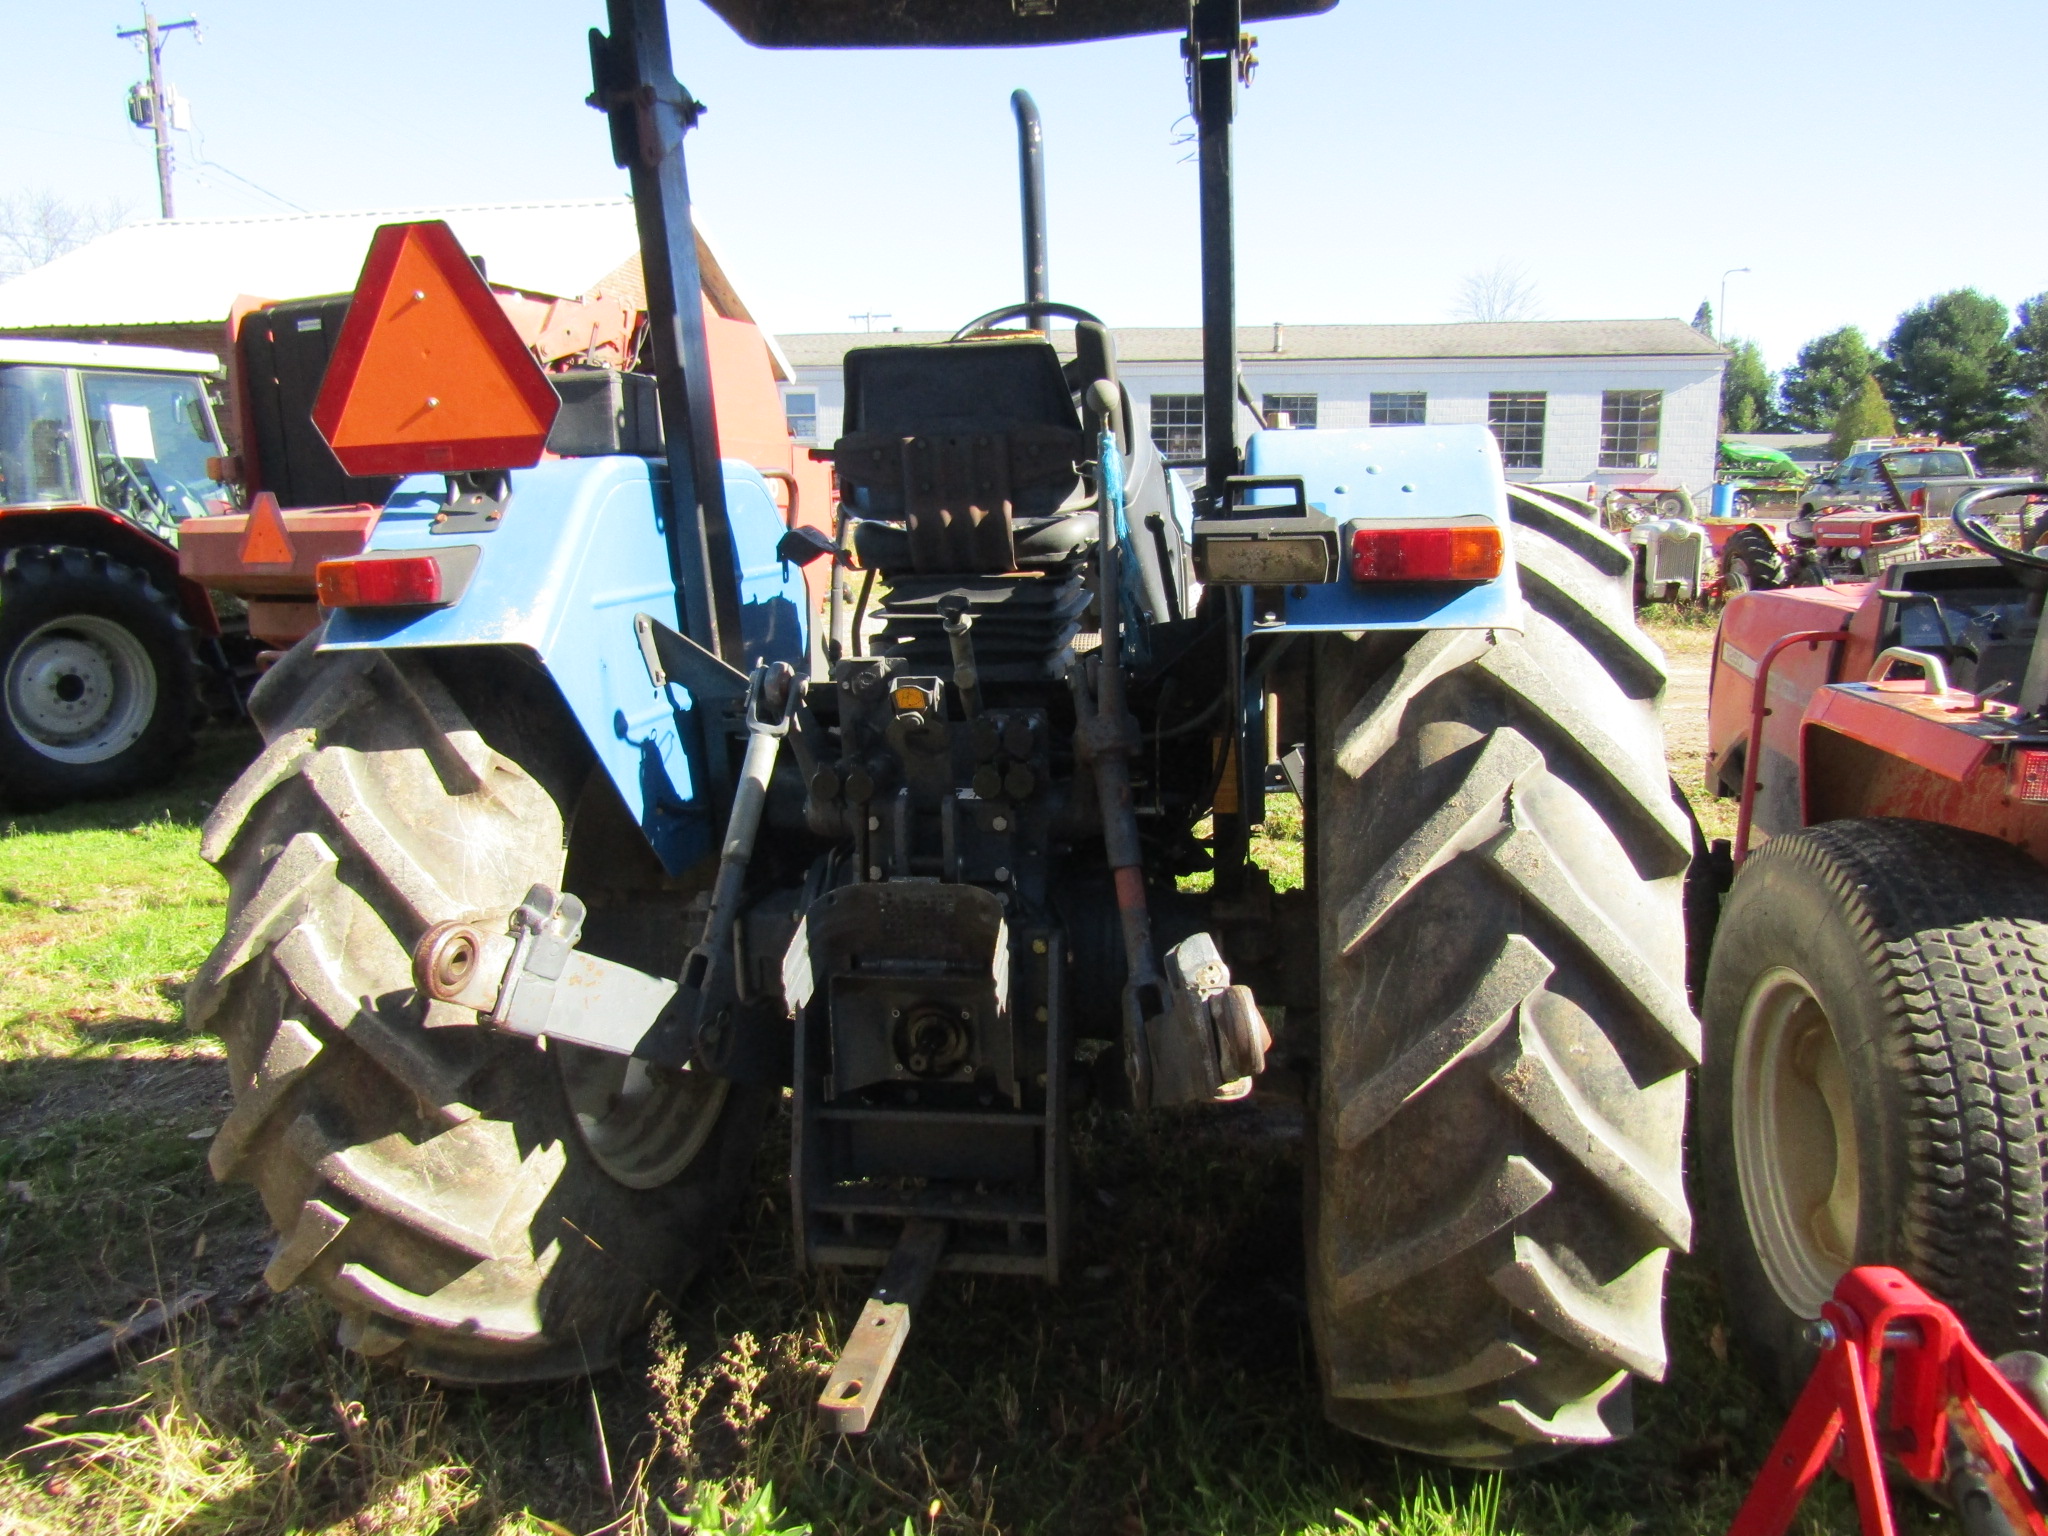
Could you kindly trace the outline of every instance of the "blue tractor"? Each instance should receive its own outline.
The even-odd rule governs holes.
[[[1485,427],[1241,431],[1232,280],[1230,122],[1252,61],[1244,20],[1325,10],[1333,0],[710,0],[743,37],[763,47],[983,46],[1181,31],[1199,143],[1207,439],[1200,485],[1187,489],[1138,427],[1104,322],[1046,295],[1041,200],[1026,177],[1027,293],[939,345],[865,345],[847,354],[836,536],[784,528],[759,474],[717,458],[681,144],[700,108],[673,77],[662,0],[610,0],[610,32],[591,34],[597,93],[639,209],[661,441],[631,441],[629,400],[594,415],[589,454],[415,473],[400,483],[363,555],[322,568],[326,623],[268,673],[250,702],[268,745],[211,817],[203,848],[231,883],[228,930],[188,994],[191,1019],[226,1038],[236,1101],[210,1152],[216,1175],[257,1185],[279,1232],[269,1283],[312,1287],[337,1305],[343,1344],[452,1383],[560,1378],[608,1364],[649,1303],[703,1270],[740,1201],[767,1117],[789,1089],[792,1201],[802,1262],[882,1270],[821,1406],[839,1429],[864,1428],[928,1279],[947,1270],[1063,1278],[1069,1260],[1069,1122],[1084,1098],[1131,1111],[1241,1100],[1271,1062],[1309,1087],[1308,1295],[1327,1415],[1366,1437],[1473,1465],[1508,1466],[1627,1433],[1632,1380],[1664,1373],[1663,1272],[1690,1237],[1679,1150],[1697,1027],[1687,1001],[1682,897],[1695,842],[1663,768],[1661,658],[1632,620],[1630,553],[1568,505],[1507,483]],[[1247,851],[1269,793],[1304,803],[1307,887],[1277,894]],[[829,613],[814,635],[800,567],[831,571]],[[1269,741],[1297,746],[1269,776]]]

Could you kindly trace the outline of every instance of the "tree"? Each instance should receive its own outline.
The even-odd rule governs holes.
[[[1745,433],[1773,430],[1778,424],[1779,416],[1774,399],[1775,382],[1754,341],[1730,342],[1731,354],[1724,373],[1721,400],[1721,431]]]
[[[46,189],[0,196],[0,282],[43,264],[117,227],[128,217],[129,206],[109,199],[97,205],[71,204]]]
[[[2028,404],[2023,421],[2023,460],[2032,467],[2037,478],[2048,478],[2048,394],[2036,395]]]
[[[1711,339],[1714,335],[1714,313],[1711,305],[1707,300],[1702,300],[1691,322],[1692,328]]]
[[[1794,364],[1785,370],[1780,385],[1786,424],[1795,431],[1815,432],[1830,431],[1844,407],[1861,392],[1863,380],[1872,373],[1880,358],[1857,327],[1850,325],[1816,338],[1802,347]]]
[[[2007,334],[2010,317],[2002,303],[1970,288],[1941,294],[1902,315],[1884,346],[1885,360],[1874,370],[1900,421],[1908,430],[1981,446],[1994,462],[2019,451],[2018,393],[2014,386],[2020,355]]]
[[[1893,416],[1877,378],[1867,374],[1857,392],[1837,414],[1829,447],[1830,456],[1839,461],[1851,452],[1853,443],[1858,439],[1893,436],[1896,430]]]
[[[1499,322],[1537,319],[1541,317],[1541,304],[1535,284],[1521,264],[1508,259],[1502,259],[1489,268],[1468,273],[1460,282],[1453,318],[1481,322]]]
[[[2016,352],[2014,383],[2024,394],[2037,395],[2048,389],[2048,293],[2042,293],[2022,302],[2017,309],[2017,322],[2008,338]]]

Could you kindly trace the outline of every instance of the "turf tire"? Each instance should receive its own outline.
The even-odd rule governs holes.
[[[604,1367],[653,1298],[684,1286],[713,1253],[745,1185],[769,1095],[732,1086],[688,1165],[653,1187],[629,1187],[592,1155],[564,1084],[575,1053],[477,1029],[473,1015],[422,1000],[412,986],[410,952],[427,925],[452,917],[508,910],[536,881],[560,888],[588,838],[621,820],[590,811],[610,793],[544,678],[503,651],[317,654],[303,642],[259,683],[250,705],[268,745],[208,819],[201,850],[229,880],[227,931],[188,991],[188,1019],[224,1037],[236,1103],[210,1148],[214,1175],[255,1185],[279,1234],[266,1277],[275,1290],[305,1284],[336,1303],[342,1344],[449,1382],[531,1381]],[[645,922],[662,897],[619,901],[610,945],[604,892],[593,889],[585,947],[637,964],[680,964],[680,924]],[[634,851],[616,845],[583,868],[620,883]]]
[[[1663,661],[1632,618],[1629,550],[1551,497],[1518,489],[1511,496],[1516,561],[1528,608],[1526,631],[1320,637],[1316,657],[1316,763],[1312,820],[1321,902],[1322,1049],[1309,1221],[1310,1302],[1328,1416],[1339,1425],[1391,1445],[1481,1467],[1522,1464],[1629,1432],[1631,1379],[1663,1375],[1662,1289],[1667,1256],[1691,1235],[1680,1165],[1687,1069],[1697,1057],[1697,1026],[1686,1002],[1682,896],[1693,840],[1665,776],[1660,713]]]
[[[146,572],[94,549],[37,547],[9,549],[0,565],[0,684],[10,696],[0,702],[0,792],[11,806],[27,809],[125,794],[165,779],[176,769],[190,747],[197,702],[197,679],[189,631],[172,596],[156,585]],[[102,628],[112,626],[128,638],[123,646],[155,695],[121,739],[107,742],[102,756],[56,756],[39,738],[14,690],[27,686],[25,645],[65,636],[65,621],[76,618]],[[119,690],[132,684],[117,677],[111,709],[119,707]],[[106,644],[88,639],[82,643],[104,652]]]
[[[1700,1184],[1734,1332],[1762,1376],[1787,1400],[1805,1380],[1814,1357],[1803,1331],[1818,1306],[1770,1278],[1752,1207],[1737,1149],[1738,1060],[1754,1058],[1761,992],[1775,974],[1793,972],[1819,1008],[1838,1051],[1856,1150],[1853,1261],[1900,1267],[1957,1310],[1988,1354],[2048,1345],[2048,872],[2013,847],[1982,835],[1916,820],[1837,821],[1772,838],[1744,860],[1721,919],[1703,1001],[1707,1055],[1701,1083]]]

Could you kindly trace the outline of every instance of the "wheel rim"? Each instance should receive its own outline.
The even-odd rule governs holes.
[[[619,1184],[638,1189],[654,1188],[677,1177],[700,1153],[715,1126],[731,1084],[694,1066],[678,1069],[652,1066],[638,1059],[550,1042],[583,1142],[601,1169]]]
[[[1855,1261],[1859,1221],[1860,1163],[1845,1062],[1826,1014],[1807,981],[1782,966],[1767,973],[1753,988],[1738,1025],[1733,1083],[1733,1130],[1739,1187],[1752,1243],[1771,1285],[1789,1308],[1800,1316],[1816,1318],[1838,1279]]]
[[[43,757],[70,764],[94,764],[119,755],[143,735],[155,710],[158,692],[156,671],[145,648],[130,630],[106,617],[79,614],[51,621],[30,632],[8,660],[4,690],[8,719],[18,735]]]

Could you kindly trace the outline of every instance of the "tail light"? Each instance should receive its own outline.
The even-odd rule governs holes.
[[[1927,492],[1925,487],[1915,488],[1909,500],[1909,509],[1917,513],[1924,513],[1927,506]]]
[[[1353,525],[1350,547],[1350,568],[1353,579],[1362,583],[1405,582],[1475,582],[1496,579],[1502,572],[1505,555],[1501,529],[1491,522],[1477,521],[1469,523],[1402,526]]]
[[[428,552],[379,553],[321,562],[314,573],[320,606],[332,609],[438,607],[451,605],[461,597],[477,564],[480,548],[471,544]]]

